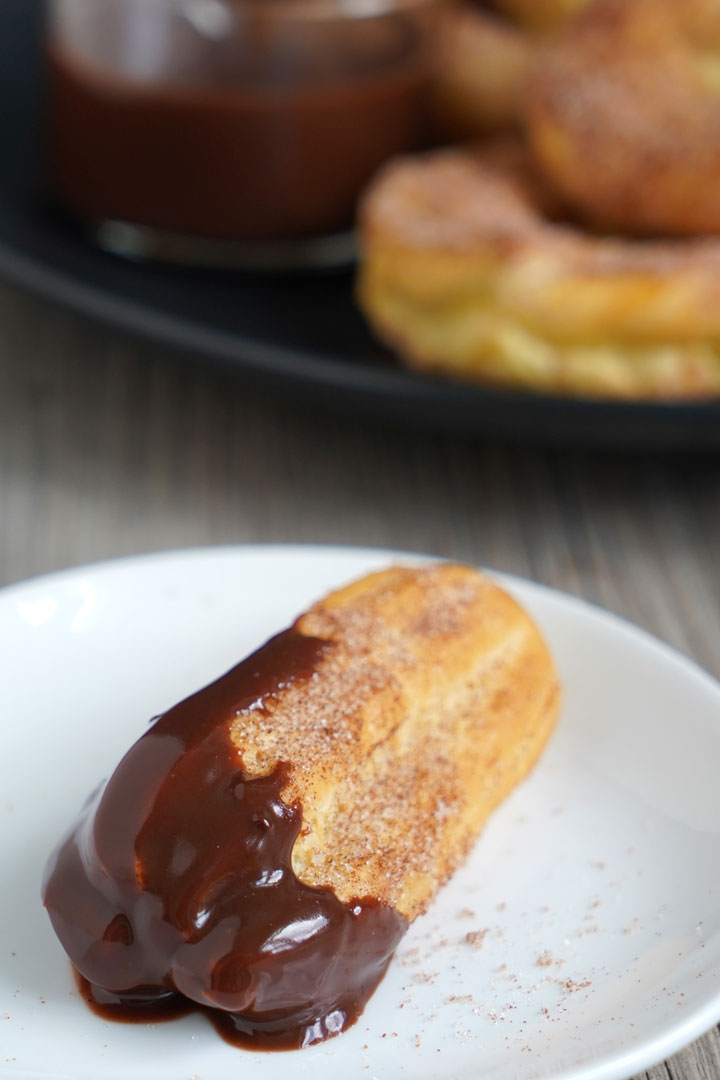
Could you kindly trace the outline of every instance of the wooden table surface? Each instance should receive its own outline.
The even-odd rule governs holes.
[[[652,631],[720,677],[720,570],[720,458],[604,455],[512,447],[377,425],[256,397],[241,383],[197,365],[180,364],[171,350],[134,340],[0,283],[0,584],[113,556],[198,545],[274,541],[369,545],[435,553],[518,574],[593,601]],[[644,1074],[651,1080],[720,1078],[720,1037],[716,1029],[676,1057]]]

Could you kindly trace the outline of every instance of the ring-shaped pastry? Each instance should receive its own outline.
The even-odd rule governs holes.
[[[691,399],[720,394],[720,239],[646,240],[609,238],[589,233],[562,217],[562,207],[534,173],[526,150],[514,143],[478,151],[449,150],[389,164],[374,182],[360,210],[362,258],[358,287],[358,299],[376,333],[412,367],[470,380],[553,392],[620,398]]]
[[[720,232],[720,0],[593,0],[538,56],[528,83],[526,112],[527,130],[537,163],[546,176],[587,220],[602,228],[614,228],[633,233],[688,235]]]

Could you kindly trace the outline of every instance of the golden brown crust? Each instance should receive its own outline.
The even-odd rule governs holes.
[[[720,232],[720,24],[720,1],[714,0],[595,0],[536,57],[528,88],[526,112],[528,133],[537,161],[549,179],[591,222],[636,233],[702,234]]]
[[[297,631],[332,642],[310,683],[285,687],[267,714],[257,710],[238,715],[231,730],[249,775],[267,774],[279,759],[291,762],[284,799],[302,804],[304,829],[293,850],[293,868],[311,886],[331,886],[343,901],[373,895],[411,920],[425,908],[438,888],[462,862],[490,812],[529,771],[547,740],[556,718],[559,694],[554,667],[539,632],[519,605],[483,575],[466,566],[438,565],[419,570],[398,568],[372,575],[325,598],[297,620]]]
[[[447,151],[395,163],[380,173],[361,209],[362,264],[358,287],[360,301],[377,333],[414,366],[473,379],[553,391],[621,397],[691,398],[720,393],[720,240],[628,240],[595,236],[566,221],[560,202],[534,172],[525,150],[515,143],[478,151]]]

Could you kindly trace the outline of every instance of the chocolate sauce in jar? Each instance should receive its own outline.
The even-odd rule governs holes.
[[[408,922],[397,912],[369,897],[344,905],[332,891],[308,887],[292,872],[291,852],[302,823],[301,806],[288,806],[281,798],[289,767],[281,762],[267,777],[245,779],[241,753],[230,740],[230,720],[240,709],[259,708],[286,684],[311,677],[328,644],[288,629],[214,683],[162,715],[125,756],[109,781],[88,803],[75,827],[49,860],[42,895],[57,935],[82,979],[83,994],[105,1018],[158,1020],[185,1014],[190,1007],[201,1007],[224,1038],[237,1045],[271,1049],[300,1048],[338,1033],[355,1021],[383,974]]]
[[[64,207],[85,221],[115,220],[186,235],[229,240],[301,239],[331,234],[351,227],[356,199],[380,164],[391,155],[417,148],[426,142],[432,60],[428,27],[434,0],[401,0],[397,11],[356,18],[350,5],[326,1],[322,16],[312,15],[317,3],[301,0],[223,0],[228,26],[215,38],[193,29],[181,5],[138,4],[137,0],[83,0],[74,0],[76,11],[61,20],[49,40],[50,98],[50,167],[53,190]]]

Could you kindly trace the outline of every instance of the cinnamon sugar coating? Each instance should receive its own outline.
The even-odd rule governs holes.
[[[231,731],[248,776],[268,774],[280,760],[291,767],[282,799],[303,806],[303,829],[293,849],[293,869],[305,884],[332,888],[343,902],[369,895],[389,905],[411,921],[426,908],[438,888],[462,863],[489,814],[532,767],[551,732],[558,711],[559,689],[552,662],[541,635],[519,605],[486,577],[465,566],[440,565],[418,570],[397,568],[369,576],[329,596],[298,619],[295,630],[329,643],[310,682],[285,686],[274,698],[235,717]]]
[[[720,16],[720,0],[593,0],[537,57],[529,82],[526,107],[527,129],[535,157],[547,177],[589,222],[638,234],[699,234],[720,232]]]

